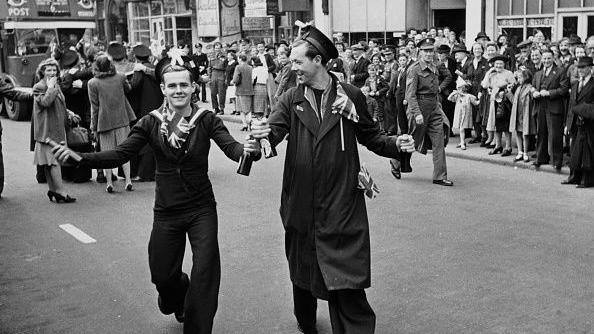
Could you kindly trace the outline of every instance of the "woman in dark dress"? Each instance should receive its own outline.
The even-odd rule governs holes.
[[[177,320],[184,323],[184,333],[211,333],[217,308],[220,279],[220,260],[217,233],[218,226],[216,204],[211,183],[208,176],[208,160],[211,138],[231,160],[238,161],[245,151],[250,152],[256,160],[261,156],[257,141],[251,140],[244,144],[238,142],[231,136],[221,120],[211,111],[200,109],[191,102],[191,97],[196,88],[191,72],[190,59],[172,52],[169,54],[174,60],[166,58],[157,64],[156,72],[165,100],[163,106],[140,119],[133,128],[128,138],[113,150],[96,153],[81,153],[82,159],[80,165],[96,168],[112,168],[121,164],[149,144],[154,151],[157,164],[154,215],[154,221],[149,244],[149,264],[152,280],[158,292],[158,307],[163,314],[175,314]],[[191,244],[193,265],[190,279],[182,270],[186,233]],[[54,155],[61,161],[66,161],[71,154],[68,148],[60,146],[54,149]]]
[[[489,68],[488,60],[483,57],[484,49],[481,43],[474,43],[472,49],[473,59],[467,75],[467,79],[471,84],[470,94],[479,97],[479,106],[473,106],[473,119],[475,134],[475,138],[469,143],[481,143],[481,148],[487,145],[485,143],[487,139],[486,129],[482,125],[482,121],[483,109],[488,107],[489,103],[489,96],[487,90],[481,86],[481,82]]]

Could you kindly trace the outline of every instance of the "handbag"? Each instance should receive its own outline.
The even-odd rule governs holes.
[[[66,135],[67,145],[70,147],[78,147],[86,145],[90,143],[90,139],[89,135],[88,130],[76,124],[73,128],[72,126],[66,129]]]

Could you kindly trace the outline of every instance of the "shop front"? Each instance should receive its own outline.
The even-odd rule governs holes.
[[[537,29],[543,32],[547,40],[557,40],[575,33],[583,39],[594,34],[594,0],[495,0],[496,31],[499,33],[504,33],[510,36],[516,36],[517,40],[521,41],[534,34]]]
[[[128,14],[129,40],[131,44],[142,43],[152,48],[154,52],[172,45],[187,44],[191,45],[193,41],[192,22],[196,20],[192,13],[192,9],[188,8],[184,0],[166,0],[162,1],[138,2],[128,2]]]

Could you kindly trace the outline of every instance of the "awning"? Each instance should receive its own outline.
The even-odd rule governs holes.
[[[93,29],[97,27],[94,21],[38,21],[34,22],[20,21],[8,21],[3,23],[3,29],[39,29],[72,28],[89,28]]]

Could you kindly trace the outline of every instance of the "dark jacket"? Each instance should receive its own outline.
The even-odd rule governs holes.
[[[154,210],[157,212],[172,213],[183,211],[188,211],[208,205],[215,205],[215,200],[208,174],[208,160],[211,138],[231,160],[238,161],[243,152],[243,144],[239,143],[231,136],[221,120],[210,111],[205,110],[198,118],[195,123],[196,127],[192,129],[187,140],[187,149],[180,154],[176,154],[164,140],[160,132],[161,121],[152,114],[144,116],[132,129],[127,139],[113,150],[96,153],[87,153],[81,154],[83,158],[81,165],[94,168],[114,168],[121,165],[137,153],[147,144],[153,149],[156,160],[156,182]]]
[[[156,80],[155,77],[143,71],[135,71],[130,80],[131,90],[127,95],[131,106],[137,119],[141,118],[148,114],[151,111],[160,107],[163,102],[163,95],[159,85]],[[153,65],[147,62],[142,64],[148,68],[154,69]]]
[[[573,111],[580,109],[585,104],[594,104],[594,76],[591,76],[589,81],[583,87],[579,94],[577,93],[579,82],[575,82],[571,87],[571,90],[569,100],[569,106],[568,113],[566,121],[566,126],[570,133],[575,133],[577,129],[577,123],[579,116]],[[594,125],[594,113],[590,117],[590,123]]]
[[[90,122],[90,105],[87,88],[88,81],[94,76],[91,69],[72,69],[70,70],[64,70],[64,74],[60,83],[60,87],[65,97],[66,104],[67,108],[76,114],[81,117],[80,125],[86,128],[89,128]],[[76,88],[72,86],[73,82],[80,79],[82,82],[82,88]]]
[[[361,88],[364,84],[369,75],[368,72],[368,66],[370,62],[366,57],[360,57],[359,60],[354,62],[351,72],[351,75],[354,75],[354,77],[351,81],[351,84],[359,88]]]
[[[338,58],[334,58],[334,59],[329,60],[326,66],[326,70],[333,72],[340,73],[342,74],[345,81],[346,81],[346,73],[342,59]]]
[[[534,108],[538,111],[549,113],[557,115],[563,114],[564,110],[564,99],[567,95],[569,90],[569,80],[564,71],[560,69],[555,65],[553,65],[548,76],[545,76],[545,72],[544,68],[536,73],[533,79],[532,85],[537,91],[546,90],[550,92],[550,96],[534,99]]]
[[[233,81],[233,77],[235,72],[235,68],[238,66],[238,62],[236,61],[235,60],[232,64],[228,62],[225,72],[226,70],[226,84],[228,85]]]
[[[481,83],[486,73],[490,68],[488,61],[485,58],[481,57],[476,68],[474,67],[473,60],[471,59],[467,74],[465,79],[471,83],[471,87],[470,94],[477,96],[482,87],[481,88]]]
[[[443,98],[443,101],[446,101],[448,96],[450,95],[452,91],[456,89],[456,82],[457,76],[455,72],[457,68],[457,64],[455,60],[449,56],[445,58],[449,66],[447,68],[443,63],[439,64],[438,68],[440,73],[439,75],[440,87],[440,93]]]
[[[326,109],[321,125],[312,107],[305,97],[305,88],[302,84],[287,91],[275,105],[269,121],[272,130],[270,138],[272,144],[277,145],[288,135],[284,169],[280,211],[282,222],[286,232],[286,252],[292,282],[300,287],[311,291],[320,298],[328,298],[323,290],[362,289],[370,286],[370,245],[368,220],[363,192],[357,189],[357,176],[360,170],[358,141],[376,154],[395,158],[399,156],[395,138],[381,135],[368,112],[365,97],[355,86],[340,83],[349,99],[354,103],[359,120],[354,122],[332,112],[332,104],[336,98],[336,80],[333,76],[333,85],[327,97]],[[344,150],[341,149],[341,137],[344,138]]]

